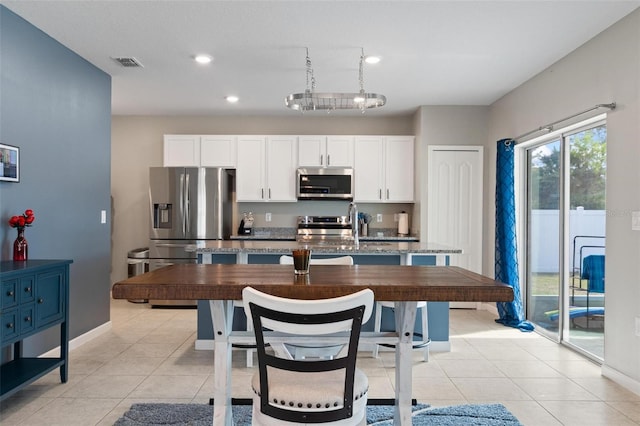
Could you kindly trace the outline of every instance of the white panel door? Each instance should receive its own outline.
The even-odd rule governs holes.
[[[483,182],[483,146],[428,146],[428,218],[427,237],[430,242],[443,244],[462,249],[464,254],[450,256],[450,265],[459,266],[477,273],[482,272],[482,224]],[[452,303],[450,307],[475,307],[477,303]]]

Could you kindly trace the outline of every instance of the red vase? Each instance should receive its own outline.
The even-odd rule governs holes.
[[[24,237],[24,228],[18,228],[18,236],[14,242],[13,251],[13,261],[24,261],[28,260],[28,245],[27,241]]]

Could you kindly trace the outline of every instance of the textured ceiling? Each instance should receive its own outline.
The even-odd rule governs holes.
[[[284,98],[288,93],[305,91],[305,47],[309,48],[316,80],[316,90],[323,92],[354,92],[358,90],[358,63],[361,47],[367,54],[382,56],[380,64],[366,66],[364,72],[365,90],[386,95],[389,102],[383,108],[367,111],[367,115],[411,114],[419,105],[489,105],[536,74],[540,72],[640,6],[640,1],[203,1],[20,1],[1,1],[1,3],[111,76],[113,85],[112,106],[113,114],[160,115],[284,115],[299,114],[284,107]],[[143,64],[143,68],[122,68],[111,57],[133,56]],[[215,60],[207,66],[197,65],[192,58],[196,53],[208,53]],[[232,93],[240,97],[238,104],[230,105],[223,98]],[[349,111],[331,113],[345,115],[360,113]]]

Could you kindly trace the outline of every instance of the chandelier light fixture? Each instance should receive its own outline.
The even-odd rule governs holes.
[[[359,110],[363,113],[368,109],[376,108],[384,106],[386,102],[386,96],[379,94],[365,92],[364,87],[364,74],[363,76],[365,56],[362,48],[359,63],[359,82],[360,90],[356,93],[338,93],[316,92],[315,87],[316,84],[308,48],[306,48],[306,90],[301,93],[295,93],[288,95],[285,99],[285,104],[288,108],[299,111],[303,113],[309,111],[325,111],[330,112],[334,110]]]

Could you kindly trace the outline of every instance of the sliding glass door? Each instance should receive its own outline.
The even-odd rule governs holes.
[[[595,359],[603,359],[605,278],[604,274],[605,232],[606,129],[604,122],[597,122],[540,140],[526,147],[526,251],[525,274],[527,302],[527,318],[537,325],[538,331],[557,341],[565,343]]]
[[[527,318],[535,324],[539,330],[555,340],[560,341],[560,324],[559,317],[562,285],[561,252],[562,245],[561,184],[561,140],[555,139],[527,149],[527,233],[526,237],[527,243],[526,281],[527,287]]]

